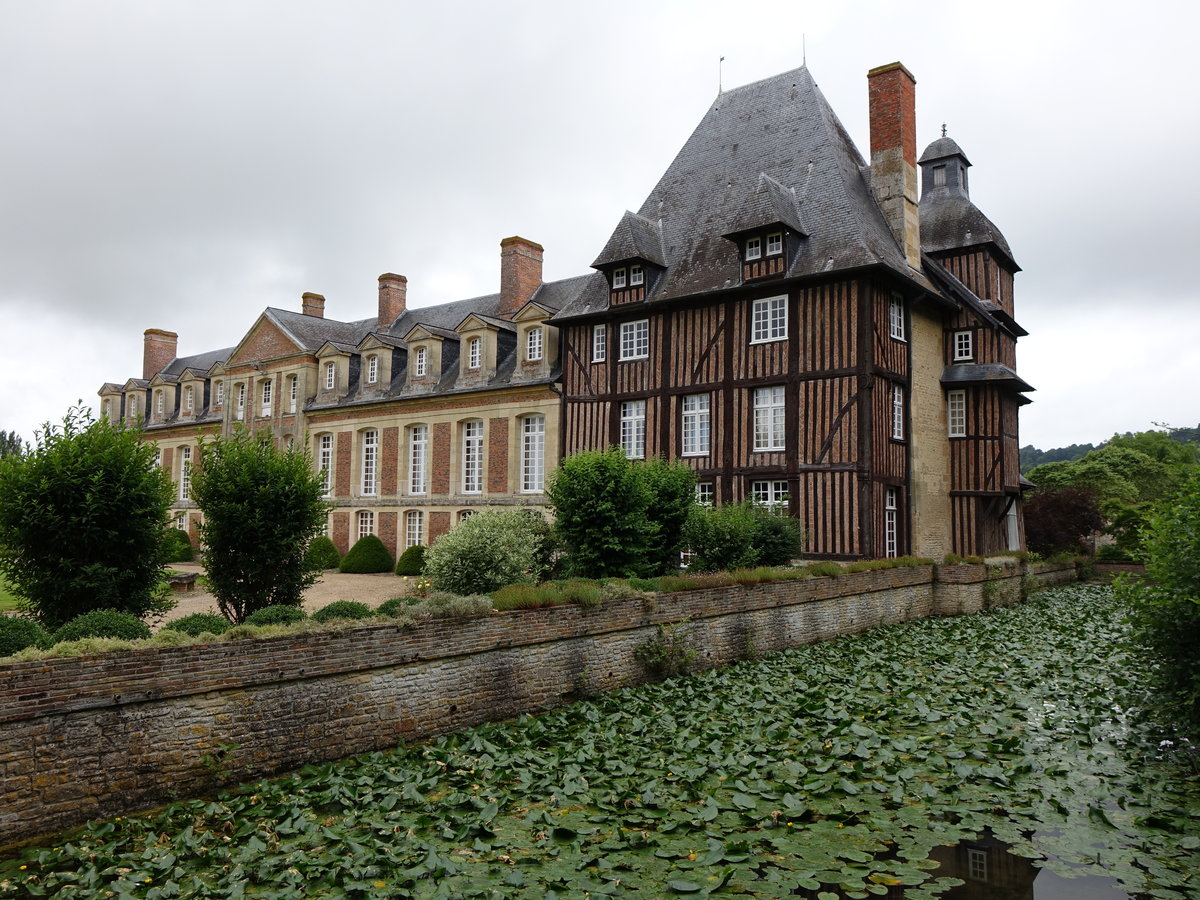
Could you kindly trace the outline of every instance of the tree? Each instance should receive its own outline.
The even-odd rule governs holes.
[[[0,431],[0,459],[11,456],[19,456],[25,451],[26,445],[15,431]]]
[[[1047,556],[1065,552],[1070,553],[1088,552],[1089,548],[1085,544],[1085,540],[1101,530],[1104,524],[1095,492],[1073,487],[1057,489],[1042,489],[1029,497],[1024,504],[1024,518],[1027,544],[1030,550]]]
[[[692,510],[697,506],[695,496],[696,477],[693,468],[681,462],[668,462],[660,457],[633,466],[646,494],[646,507],[649,526],[645,551],[644,570],[647,575],[665,574],[678,568],[685,543],[685,529]]]
[[[174,490],[169,477],[155,462],[154,448],[140,439],[140,432],[105,420],[93,420],[85,407],[69,409],[60,427],[46,424],[35,438],[36,444],[27,453],[0,458],[0,569],[24,610],[50,630],[82,614],[104,608],[126,612],[143,619],[161,614],[174,605],[164,592],[163,575],[168,553],[165,537]]]
[[[315,471],[307,453],[299,449],[278,450],[269,435],[255,435],[241,428],[228,437],[200,441],[197,460],[192,471],[191,494],[203,514],[200,531],[202,545],[201,560],[207,572],[210,587],[222,614],[237,624],[257,610],[276,605],[300,606],[304,589],[316,581],[319,570],[306,552],[309,541],[323,528],[328,511],[322,477]]]
[[[429,548],[424,555],[425,574],[431,579],[433,589],[463,595],[486,594],[510,584],[531,582],[538,534],[529,509],[489,509],[477,513],[463,520]]]

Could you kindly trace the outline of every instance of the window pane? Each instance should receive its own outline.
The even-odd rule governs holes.
[[[427,468],[428,427],[423,425],[413,426],[410,432],[410,494],[425,494],[427,490],[426,472]]]
[[[522,420],[522,492],[541,492],[544,487],[544,466],[545,416],[529,416]]]
[[[606,325],[601,324],[593,326],[593,341],[592,358],[594,362],[606,361],[606,350],[607,330]]]
[[[785,443],[785,421],[784,388],[780,386],[755,389],[754,395],[754,450],[759,451],[783,450]]]
[[[463,493],[482,493],[483,424],[481,421],[465,423],[463,431]]]
[[[752,307],[752,327],[751,338],[752,342],[760,342],[783,339],[787,337],[787,296],[755,300]]]
[[[687,455],[703,455],[709,453],[711,428],[710,413],[710,396],[706,394],[684,396],[682,407],[682,454]]]
[[[374,495],[377,491],[376,477],[377,473],[377,441],[378,433],[374,430],[367,430],[362,437],[362,495]]]
[[[641,400],[623,402],[621,406],[621,445],[628,459],[641,459],[645,458],[646,401]]]

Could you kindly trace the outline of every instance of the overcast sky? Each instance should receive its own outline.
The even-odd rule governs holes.
[[[1020,375],[1038,389],[1022,412],[1021,443],[1047,448],[1103,440],[1116,431],[1200,424],[1200,310],[1193,272],[1200,240],[1199,191],[1189,156],[1200,143],[1200,105],[1193,93],[1198,6],[1181,2],[846,3],[822,2],[417,2],[264,0],[181,2],[0,0],[0,324],[0,430],[32,431],[80,398],[95,407],[100,384],[141,375],[142,332],[149,327],[178,331],[181,356],[234,345],[266,305],[298,309],[303,291],[323,293],[333,319],[374,316],[377,276],[385,270],[408,275],[410,308],[498,291],[500,239],[517,233],[545,245],[547,280],[585,273],[625,209],[637,209],[717,94],[720,56],[728,89],[806,63],[861,151],[868,154],[866,70],[899,59],[917,76],[918,153],[946,126],[972,161],[971,197],[1005,234],[1023,271],[1017,277],[1016,318],[1031,333],[1018,348]]]

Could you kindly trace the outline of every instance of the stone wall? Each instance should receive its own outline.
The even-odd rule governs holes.
[[[262,639],[0,664],[0,845],[63,829],[93,818],[117,815],[212,791],[220,780],[241,781],[419,739],[568,702],[587,692],[612,690],[645,679],[632,651],[664,625],[682,622],[702,668],[723,665],[744,657],[935,614],[968,612],[984,607],[989,592],[1009,603],[1019,594],[1023,566],[1012,564],[1000,569],[970,565],[902,568],[751,586],[655,595],[616,602],[591,611],[572,606],[510,612],[461,622],[436,621],[408,629],[382,624]]]

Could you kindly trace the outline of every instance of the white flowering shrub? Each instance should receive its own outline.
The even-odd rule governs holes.
[[[435,590],[464,595],[489,593],[506,585],[533,581],[531,571],[534,565],[535,548],[539,539],[534,516],[540,517],[539,512],[523,509],[484,510],[465,519],[430,547],[425,555],[425,572]]]

